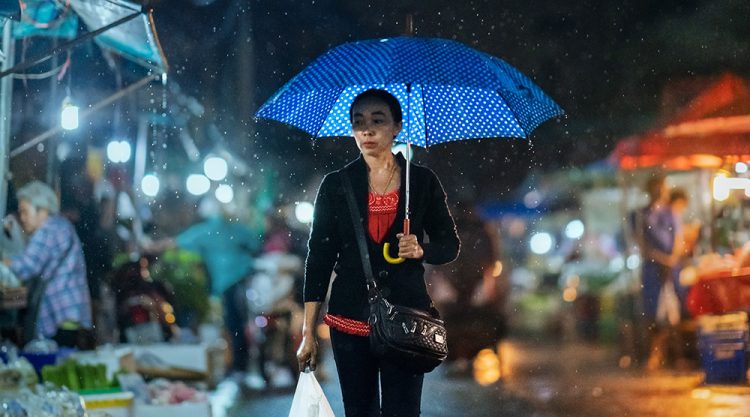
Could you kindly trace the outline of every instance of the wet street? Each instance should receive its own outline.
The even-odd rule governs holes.
[[[707,386],[702,384],[702,371],[679,372],[665,371],[653,373],[618,368],[618,357],[610,350],[595,346],[578,344],[551,344],[511,341],[502,344],[502,379],[485,386],[476,381],[491,380],[498,361],[486,357],[484,368],[479,364],[476,375],[454,376],[441,367],[426,378],[423,399],[423,417],[465,416],[602,417],[608,416],[707,417],[735,417],[750,416],[750,386]],[[241,417],[250,416],[287,417],[293,393],[289,390],[257,391],[245,390],[225,413],[215,405],[215,417]],[[321,383],[337,416],[343,416],[340,395],[331,361],[325,366],[331,378]]]

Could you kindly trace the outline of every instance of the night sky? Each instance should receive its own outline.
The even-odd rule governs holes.
[[[750,3],[743,1],[646,1],[564,1],[544,0],[529,2],[485,1],[339,1],[335,0],[277,1],[192,0],[206,6],[186,6],[187,0],[165,0],[156,4],[157,20],[163,44],[178,79],[213,110],[218,123],[237,136],[252,135],[253,145],[234,144],[236,149],[271,158],[283,151],[284,160],[309,164],[315,168],[332,169],[341,161],[331,156],[347,150],[344,160],[353,154],[347,143],[312,145],[304,134],[263,120],[254,126],[250,118],[236,110],[252,111],[306,65],[329,48],[348,41],[404,34],[405,15],[413,13],[416,36],[451,38],[500,57],[532,78],[567,111],[566,118],[545,123],[535,132],[530,142],[499,139],[442,145],[418,154],[417,159],[433,167],[448,185],[470,198],[488,194],[504,195],[534,169],[550,169],[590,163],[607,156],[618,137],[641,131],[665,116],[660,93],[667,83],[693,77],[701,81],[730,70],[745,76],[750,65]],[[453,167],[442,166],[446,153],[452,157]],[[452,181],[448,177],[459,176],[472,181]],[[249,92],[237,86],[251,86]],[[311,155],[319,161],[307,161]]]
[[[314,143],[304,133],[273,122],[252,120],[253,112],[282,85],[327,49],[347,41],[402,35],[406,14],[413,14],[416,36],[451,38],[504,59],[531,78],[567,112],[566,118],[545,122],[528,141],[505,139],[457,142],[419,151],[414,159],[436,170],[450,194],[462,199],[503,199],[531,172],[589,164],[607,157],[618,138],[647,129],[675,109],[664,105],[661,92],[667,85],[693,80],[697,86],[730,70],[744,77],[750,68],[750,2],[743,0],[684,0],[568,1],[540,0],[527,2],[431,0],[390,1],[312,0],[157,0],[152,2],[160,39],[171,66],[170,79],[203,104],[206,111],[200,122],[214,124],[226,139],[228,147],[244,157],[253,169],[265,168],[275,172],[282,185],[304,190],[316,186],[320,175],[357,156],[352,140],[320,140]],[[95,75],[112,80],[105,65],[100,62],[75,65],[78,80]],[[141,76],[130,66],[124,69],[125,84]],[[148,102],[159,91],[142,92],[141,102]],[[139,106],[131,99],[121,106],[127,110]],[[196,133],[198,144],[209,140]],[[85,51],[92,56],[92,47],[81,47]]]

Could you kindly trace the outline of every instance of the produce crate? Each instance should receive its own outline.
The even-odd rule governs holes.
[[[133,412],[134,394],[131,392],[112,392],[114,393],[91,394],[83,394],[82,398],[89,417],[101,417],[105,416],[114,417],[133,417]]]
[[[225,345],[215,343],[193,344],[158,343],[147,345],[130,345],[137,363],[137,357],[143,354],[153,355],[162,360],[167,367],[158,369],[145,367],[137,367],[137,372],[154,377],[162,377],[170,379],[193,380],[204,380],[214,387],[224,374],[223,363]]]
[[[747,381],[748,359],[748,332],[747,315],[743,312],[718,316],[704,316],[699,319],[699,326],[698,345],[702,366],[705,372],[705,382],[709,384],[730,383],[743,383]]]
[[[710,333],[725,330],[733,330],[748,331],[748,317],[746,312],[738,312],[721,315],[703,315],[698,318],[698,325],[700,333]]]
[[[133,417],[163,417],[168,416],[191,417],[211,417],[211,411],[209,402],[201,403],[194,403],[184,402],[186,403],[163,405],[153,405],[136,403],[134,406]]]

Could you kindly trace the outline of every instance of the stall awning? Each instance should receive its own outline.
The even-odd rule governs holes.
[[[97,36],[95,40],[99,46],[156,71],[160,73],[166,73],[168,65],[159,41],[151,13],[143,13],[140,17],[113,28]],[[71,4],[74,10],[91,31],[132,14],[140,12],[142,6],[121,0],[71,0]]]
[[[85,36],[77,30],[79,18],[84,23],[89,32],[93,32],[119,21],[124,21],[95,36],[94,41],[101,47],[159,73],[167,73],[168,65],[159,41],[150,11],[143,11],[140,5],[123,0],[67,0],[63,6],[52,0],[26,0],[20,21],[14,25],[13,34],[15,38],[38,37],[52,37],[71,39]],[[126,17],[140,13],[136,18],[127,21]]]
[[[621,140],[611,156],[622,170],[633,170],[643,168],[661,168],[671,170],[686,170],[698,168],[719,168],[729,160],[750,160],[750,133],[708,133],[693,135],[669,136],[660,131]]]
[[[643,168],[659,168],[671,170],[686,170],[698,168],[718,168],[729,162],[741,160],[750,160],[750,89],[745,81],[736,76],[730,74],[724,76],[697,95],[685,106],[666,122],[642,134],[632,136],[621,139],[608,159],[622,170],[633,170]]]

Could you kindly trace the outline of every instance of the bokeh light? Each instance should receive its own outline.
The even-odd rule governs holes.
[[[202,195],[209,191],[210,187],[210,180],[206,176],[199,174],[192,174],[187,177],[186,183],[186,187],[189,193],[197,196]]]
[[[533,235],[530,240],[530,249],[536,254],[542,255],[547,253],[551,250],[554,243],[552,236],[548,233],[544,232],[540,232]]]

